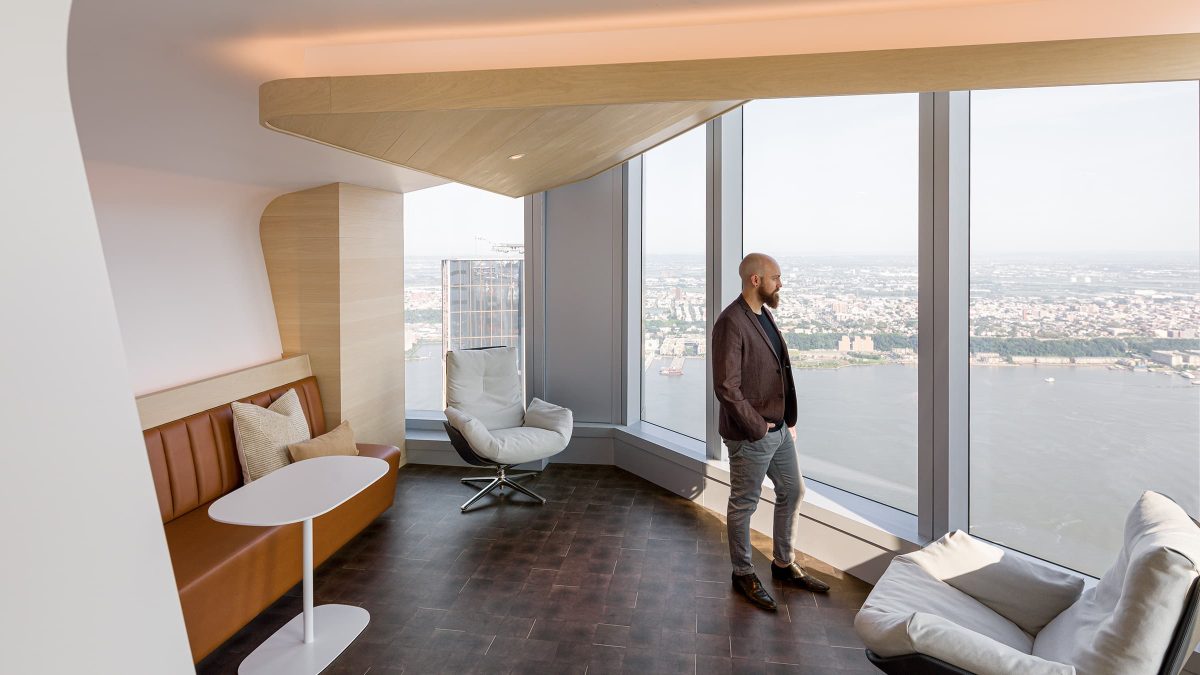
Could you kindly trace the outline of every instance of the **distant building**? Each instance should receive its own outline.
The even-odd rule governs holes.
[[[522,342],[523,259],[447,259],[442,261],[443,327],[443,351],[502,345],[520,346]]]
[[[1174,367],[1182,365],[1183,361],[1183,355],[1178,352],[1154,350],[1150,354],[1151,360],[1157,363]]]
[[[838,343],[837,351],[842,353],[851,352],[874,352],[873,339],[869,336],[851,336],[843,335],[840,339]]]
[[[1187,330],[1168,330],[1166,336],[1167,338],[1188,339],[1196,339],[1197,335],[1197,331],[1194,329],[1189,329]]]

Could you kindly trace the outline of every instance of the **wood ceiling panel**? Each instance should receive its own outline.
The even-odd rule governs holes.
[[[930,91],[1193,79],[1200,78],[1200,34],[1171,35],[669,62],[482,71],[290,79],[268,82],[260,88],[260,122],[270,128],[510,196],[521,196],[583,179],[615,166],[752,98]],[[508,156],[525,152],[523,159],[509,161]]]
[[[595,175],[738,105],[742,101],[688,102],[619,105],[302,115],[290,115],[274,119],[272,127],[302,137],[509,196],[521,196]],[[509,158],[516,154],[525,155],[516,161]]]
[[[277,126],[286,129],[294,134],[373,157],[382,157],[395,142],[400,131],[405,128],[402,119],[405,113],[362,113],[347,115],[293,115],[279,121]]]

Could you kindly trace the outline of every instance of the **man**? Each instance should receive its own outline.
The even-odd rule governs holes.
[[[797,405],[791,366],[782,335],[766,307],[777,308],[782,284],[780,267],[772,257],[753,252],[742,260],[739,269],[743,293],[720,314],[713,327],[711,363],[713,367],[715,393],[720,403],[719,432],[729,450],[731,483],[727,523],[734,587],[757,606],[775,612],[776,603],[755,574],[751,559],[750,519],[757,508],[764,476],[770,477],[775,487],[773,577],[788,585],[816,592],[828,592],[829,586],[806,573],[795,561],[793,544],[797,514],[805,490],[794,444]]]

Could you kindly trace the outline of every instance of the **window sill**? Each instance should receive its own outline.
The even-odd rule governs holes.
[[[705,444],[701,441],[656,425],[644,422],[639,422],[634,424],[621,426],[605,425],[612,430],[612,436],[616,439],[634,446],[693,470],[701,470],[707,461]]]
[[[919,537],[916,516],[872,501],[829,485],[808,479],[806,497],[801,510],[802,515],[837,528],[871,543],[894,550],[914,549],[928,543]],[[707,459],[705,444],[698,440],[649,423],[640,422],[632,425],[616,425],[592,423],[576,423],[573,436],[583,438],[612,438],[726,485],[730,484],[728,462]],[[407,438],[421,448],[432,449],[436,444],[449,443],[442,426],[444,414],[431,411],[409,411]],[[774,493],[769,481],[764,483],[763,499],[774,502]]]

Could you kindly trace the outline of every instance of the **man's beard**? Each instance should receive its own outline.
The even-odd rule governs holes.
[[[778,290],[771,294],[766,294],[760,286],[757,290],[759,299],[767,306],[773,309],[777,308],[779,304],[779,292]]]

